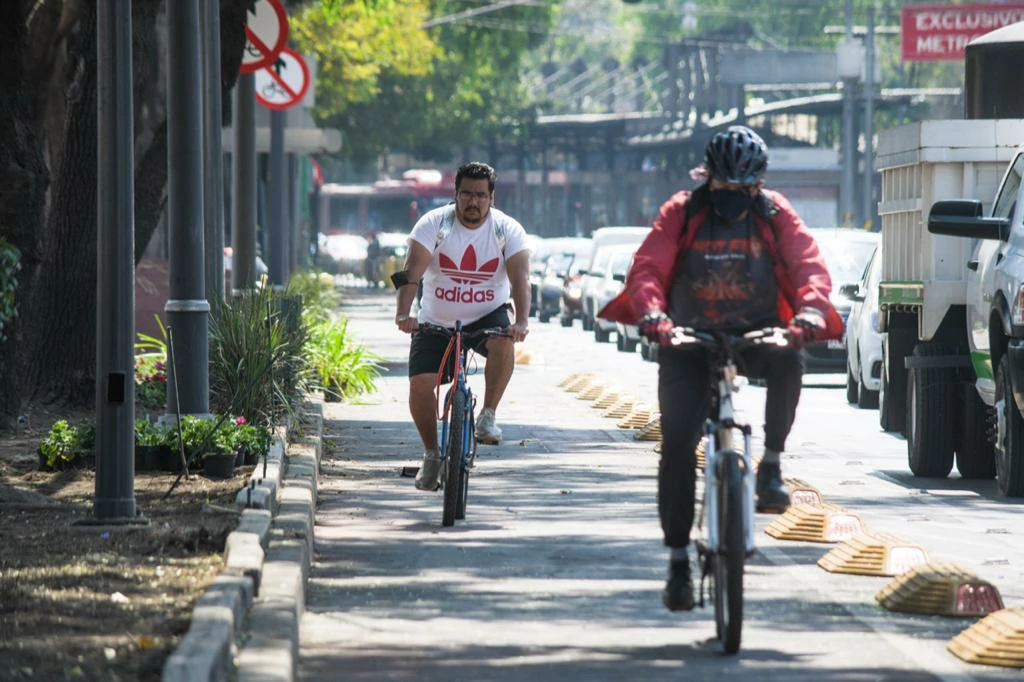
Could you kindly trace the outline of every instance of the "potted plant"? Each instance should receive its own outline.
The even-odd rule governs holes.
[[[237,466],[256,463],[268,454],[270,441],[270,431],[265,427],[258,427],[249,422],[243,417],[238,417],[234,422],[235,440],[239,457],[236,461]]]
[[[74,466],[95,466],[95,427],[89,423],[74,427],[66,420],[58,420],[52,426],[38,447],[40,470],[61,470]]]
[[[170,425],[154,423],[145,418],[140,418],[135,421],[134,429],[135,437],[135,446],[134,450],[136,471],[177,470],[180,466],[178,454],[172,447],[172,443],[176,436],[171,433],[172,429]]]

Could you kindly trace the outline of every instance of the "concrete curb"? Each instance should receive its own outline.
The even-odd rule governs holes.
[[[289,682],[297,679],[299,638],[299,624],[305,605],[305,589],[313,554],[315,509],[323,430],[323,404],[314,401],[304,406],[300,433],[294,443],[288,443],[289,432],[279,429],[267,458],[266,476],[262,464],[257,466],[244,489],[236,496],[236,505],[242,510],[238,526],[225,540],[225,569],[196,604],[188,632],[163,666],[162,682],[220,682],[230,679],[242,681]]]

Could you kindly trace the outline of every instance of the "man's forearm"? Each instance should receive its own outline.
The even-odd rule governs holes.
[[[530,288],[528,280],[519,284],[513,283],[512,288],[513,300],[515,308],[516,322],[525,322],[528,320],[531,301]]]
[[[400,287],[397,294],[397,316],[408,316],[410,312],[412,303],[415,297],[417,290],[417,286],[411,284]]]

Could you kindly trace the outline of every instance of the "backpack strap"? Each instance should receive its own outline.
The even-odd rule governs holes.
[[[435,240],[435,252],[453,230],[456,214],[454,202],[445,207]],[[508,236],[508,226],[504,214],[496,213],[492,209],[492,222],[494,229],[494,233],[503,257],[505,256],[505,252]]]

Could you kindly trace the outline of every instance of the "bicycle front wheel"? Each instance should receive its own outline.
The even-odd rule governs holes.
[[[466,395],[455,386],[449,413],[449,421],[448,440],[445,463],[444,502],[442,520],[442,525],[446,527],[453,525],[458,515],[459,499],[463,486],[462,480],[463,474],[463,459],[465,439],[464,430],[466,426]]]
[[[463,458],[464,464],[461,471],[460,480],[460,488],[456,508],[456,520],[464,520],[465,518],[468,495],[468,485],[470,469],[475,453],[475,438],[473,437],[475,426],[473,412],[470,408],[467,412],[467,441],[470,449]]]
[[[735,654],[740,648],[743,612],[743,578],[745,558],[744,493],[742,470],[742,454],[734,450],[726,450],[718,454],[718,527],[719,547],[715,562],[714,578],[715,610],[717,636],[727,654]]]

